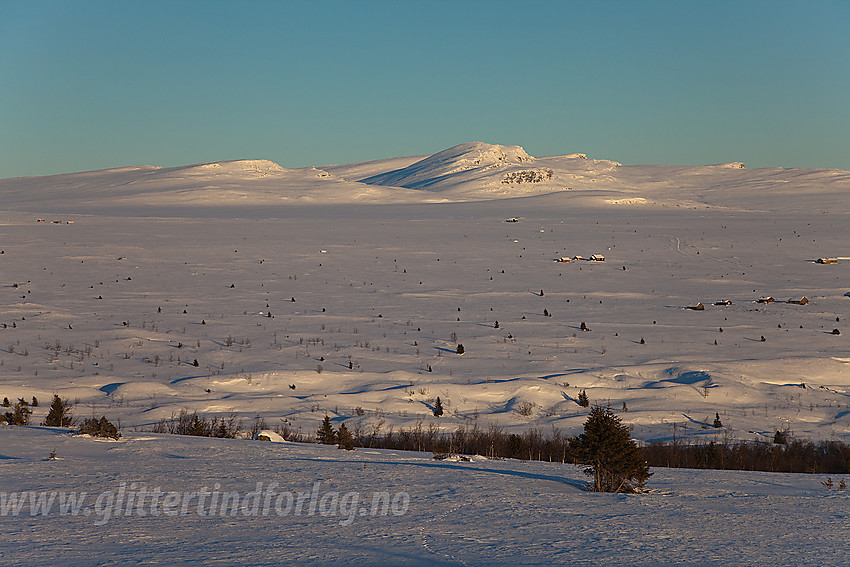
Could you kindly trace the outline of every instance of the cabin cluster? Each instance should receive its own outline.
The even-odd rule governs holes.
[[[569,257],[564,257],[558,258],[553,261],[563,263],[568,263],[576,261],[588,261],[601,262],[605,261],[605,257],[600,254],[593,254],[588,258],[578,255],[571,258]]]
[[[797,305],[808,305],[809,299],[804,296],[799,299],[789,298],[786,303]],[[763,296],[754,301],[757,303],[762,304],[776,303],[776,299],[771,296]],[[732,301],[728,299],[721,299],[714,302],[713,305],[718,306],[727,306],[732,305]],[[690,305],[685,308],[687,309],[701,311],[705,310],[704,303],[699,302],[695,305]]]

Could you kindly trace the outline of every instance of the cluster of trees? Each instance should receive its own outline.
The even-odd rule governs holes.
[[[643,448],[643,455],[651,466],[678,468],[713,469],[804,473],[841,474],[850,474],[850,445],[836,441],[826,441],[816,442],[796,440],[788,441],[785,432],[777,432],[773,443],[735,442],[711,442],[707,444],[695,445],[684,444],[680,442],[651,444]]]
[[[610,409],[595,407],[591,411],[583,434],[575,438],[564,437],[555,427],[549,435],[545,435],[538,429],[533,428],[521,434],[505,433],[500,427],[493,425],[486,431],[477,425],[462,425],[452,433],[443,432],[434,422],[423,428],[422,421],[410,428],[390,429],[382,436],[362,432],[358,426],[353,434],[342,423],[338,431],[334,429],[327,414],[316,434],[315,441],[325,444],[338,444],[342,448],[364,447],[433,452],[437,458],[451,454],[479,454],[494,458],[514,458],[555,462],[586,464],[585,472],[593,478],[591,490],[614,492],[635,492],[641,489],[650,475],[648,466],[638,446],[631,438],[630,431]],[[286,440],[305,441],[302,435],[288,428],[277,430]]]
[[[41,424],[42,426],[55,427],[71,427],[75,420],[72,414],[72,403],[61,399],[60,395],[54,394],[52,402],[47,414]],[[32,404],[20,397],[13,407],[5,397],[2,404],[6,407],[11,407],[11,411],[6,412],[0,416],[0,423],[4,422],[10,425],[23,426],[28,425],[33,412],[32,407],[38,407],[37,398],[33,397]],[[118,428],[104,416],[99,419],[95,417],[84,419],[78,430],[80,434],[88,434],[93,436],[118,439],[120,435]]]
[[[30,420],[33,412],[33,407],[38,407],[39,403],[36,397],[34,396],[31,403],[23,398],[19,398],[13,406],[7,398],[3,398],[3,406],[11,409],[0,415],[0,423],[4,422],[10,425],[23,426],[29,425]],[[54,394],[53,400],[47,415],[41,425],[55,427],[69,427],[73,424],[73,419],[71,415],[71,405],[68,401],[63,401],[59,396]]]
[[[321,426],[316,433],[316,439],[318,443],[325,444],[337,444],[340,449],[353,450],[355,443],[353,436],[344,423],[340,425],[339,430],[334,430],[328,415],[325,416]]]
[[[80,434],[86,434],[98,437],[118,439],[121,436],[117,427],[104,416],[99,419],[95,418],[86,418],[82,423],[79,429]]]

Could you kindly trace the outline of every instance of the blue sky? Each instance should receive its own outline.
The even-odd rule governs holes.
[[[703,164],[742,160],[750,167],[850,167],[850,1],[645,1],[436,2],[284,1],[264,2],[180,1],[0,1],[0,178],[87,170],[141,164],[169,166],[238,158],[266,158],[289,168],[433,153],[465,141],[518,144],[535,156],[579,152],[627,163]]]

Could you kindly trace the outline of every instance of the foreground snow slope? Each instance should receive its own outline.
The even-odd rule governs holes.
[[[70,436],[61,431],[0,426],[0,491],[8,502],[14,492],[56,493],[51,511],[31,516],[28,504],[17,515],[0,515],[3,565],[124,565],[128,564],[279,565],[600,565],[845,565],[849,559],[844,533],[849,492],[823,488],[824,476],[741,472],[653,469],[650,494],[630,496],[584,492],[585,475],[574,465],[474,458],[469,462],[437,462],[425,454],[359,449],[349,453],[330,446],[162,436],[129,432],[118,442]],[[88,493],[77,514],[60,514],[58,501],[72,493]],[[186,493],[233,493],[224,509],[212,506],[212,494],[199,506],[199,498]],[[396,506],[383,514],[383,496],[372,514],[373,493],[387,493]],[[281,495],[306,493],[300,513]],[[169,492],[181,497],[166,515],[161,504]],[[152,509],[153,496],[139,497],[141,490],[164,493]],[[317,503],[310,514],[310,500],[315,492]],[[58,460],[47,459],[54,449]]]
[[[465,144],[434,155],[291,171],[267,161],[222,162],[182,168],[139,168],[0,181],[4,213],[0,214],[0,297],[5,305],[0,328],[0,397],[48,400],[53,392],[79,402],[76,414],[104,413],[128,426],[149,426],[184,409],[212,414],[261,415],[272,427],[283,420],[311,435],[324,415],[365,428],[411,427],[421,420],[449,431],[464,423],[495,424],[514,430],[555,426],[577,434],[588,412],[574,401],[584,389],[593,403],[611,405],[644,441],[684,437],[770,439],[778,428],[816,439],[845,439],[850,430],[849,262],[815,265],[816,257],[850,257],[850,216],[846,172],[815,170],[749,170],[734,166],[624,166],[577,155],[534,159],[518,147]],[[554,259],[603,253],[605,262],[555,263]],[[430,413],[438,395],[447,411],[438,421]],[[539,178],[525,172],[549,169],[552,179]],[[427,182],[418,188],[377,185]],[[776,303],[756,304],[759,296],[774,296]],[[710,427],[719,412],[724,429]],[[806,295],[809,305],[786,303]],[[705,311],[686,309],[702,301]],[[567,174],[575,187],[563,189]]]

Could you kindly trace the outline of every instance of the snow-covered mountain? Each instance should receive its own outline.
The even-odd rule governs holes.
[[[556,194],[566,205],[680,207],[707,207],[731,210],[850,212],[850,173],[838,170],[795,169],[746,169],[741,162],[704,166],[625,166],[607,159],[589,159],[581,153],[535,158],[520,147],[475,142],[462,144],[425,157],[395,158],[362,163],[289,169],[267,160],[241,160],[166,168],[141,166],[82,173],[0,180],[0,191],[5,209],[42,210],[48,202],[54,211],[84,212],[92,208],[115,208],[119,214],[128,207],[287,207],[299,204],[400,204],[478,201]]]

